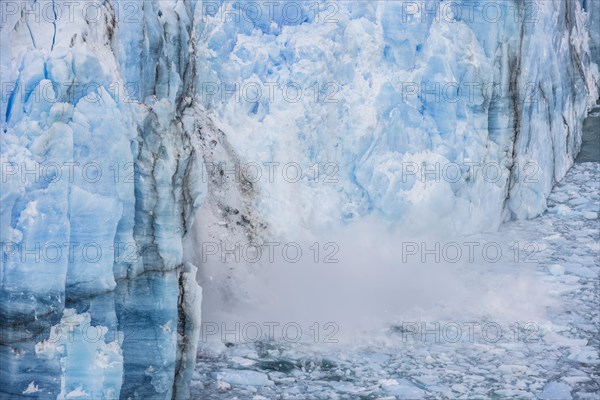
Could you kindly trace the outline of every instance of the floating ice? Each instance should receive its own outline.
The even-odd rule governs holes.
[[[565,271],[565,267],[561,265],[557,264],[552,264],[548,266],[548,270],[552,275],[557,276],[563,275]]]
[[[572,399],[571,391],[571,387],[567,384],[562,382],[550,382],[544,387],[542,392],[537,396],[541,399],[548,400],[567,400]]]
[[[269,385],[273,385],[273,383],[268,377],[265,373],[249,370],[240,370],[224,369],[214,374],[214,377],[219,380],[230,384],[237,385],[262,386]]]

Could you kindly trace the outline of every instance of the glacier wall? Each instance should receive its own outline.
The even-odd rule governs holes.
[[[598,1],[468,1],[446,2],[434,0],[422,2],[401,1],[359,2],[253,2],[253,7],[235,2],[207,2],[197,44],[200,61],[197,86],[203,105],[237,150],[243,162],[263,166],[258,205],[275,235],[293,236],[299,227],[318,229],[369,215],[426,232],[436,226],[462,233],[493,230],[505,219],[533,217],[544,210],[550,189],[569,169],[581,143],[581,124],[588,108],[598,97],[598,69],[589,42],[596,40],[593,16],[598,14]],[[280,162],[274,181],[265,179],[269,162]],[[300,165],[304,175],[294,185],[296,167],[283,170],[289,165]],[[314,165],[320,165],[320,180],[315,178]],[[326,184],[329,176],[335,184]]]
[[[2,185],[0,201],[2,260],[0,266],[1,289],[0,398],[186,398],[194,365],[198,335],[201,292],[195,281],[196,267],[184,261],[183,237],[193,221],[191,217],[207,190],[195,176],[199,155],[192,138],[198,129],[192,102],[194,65],[188,44],[193,28],[194,3],[179,2],[76,2],[56,1],[3,2],[1,19],[2,127],[1,145]]]
[[[369,216],[425,232],[437,228],[463,233],[494,229],[506,218],[528,218],[542,212],[551,186],[563,176],[580,148],[582,119],[598,95],[598,2],[590,0],[369,2],[288,1],[264,2],[203,1],[92,1],[32,0],[0,3],[1,147],[0,369],[2,398],[185,398],[194,364],[202,292],[195,282],[194,240],[201,237],[216,241],[257,241],[269,237],[293,237],[299,230],[317,230]],[[238,291],[247,277],[222,267],[224,290]],[[238,164],[259,166],[263,179],[230,178]],[[217,175],[204,176],[206,164],[220,164]]]

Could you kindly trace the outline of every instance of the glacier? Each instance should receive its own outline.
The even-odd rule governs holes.
[[[422,232],[441,227],[451,232],[470,233],[497,229],[502,221],[534,217],[544,211],[551,188],[566,174],[580,148],[582,120],[599,95],[600,2],[584,0],[488,1],[379,1],[369,2],[291,1],[96,1],[36,0],[0,3],[1,139],[0,282],[2,398],[187,398],[196,355],[202,290],[196,281],[197,268],[203,269],[196,242],[201,238],[231,243],[293,237],[299,230],[319,231],[369,216]],[[225,179],[239,165],[277,166],[275,180]],[[222,268],[222,282],[233,295],[243,287],[247,274]],[[437,179],[446,166],[458,167],[458,179]],[[301,173],[297,181],[280,172],[291,165]],[[218,173],[205,177],[207,164],[219,165]],[[487,166],[499,174],[491,179],[481,172]]]
[[[512,218],[529,218],[543,212],[550,189],[566,173],[579,149],[582,119],[598,97],[597,51],[590,50],[590,40],[597,46],[598,37],[590,38],[598,8],[597,2],[468,2],[323,2],[318,9],[310,1],[305,6],[278,1],[279,8],[269,12],[266,4],[261,13],[240,3],[224,3],[199,31],[201,62],[198,77],[203,105],[246,162],[299,163],[306,175],[299,186],[290,191],[287,182],[263,185],[271,200],[260,203],[274,231],[285,236],[290,217],[301,226],[329,225],[373,213],[394,223],[428,227],[432,222],[450,225],[456,233],[496,229],[502,221]],[[335,163],[340,184],[328,185],[312,180],[308,169],[314,163]],[[440,179],[439,166],[457,166],[463,169],[458,179]],[[481,170],[487,166],[500,177],[486,179]],[[433,174],[413,174],[408,165]]]
[[[33,2],[21,11],[19,3],[3,2],[2,47],[2,225],[3,258],[0,273],[2,281],[2,398],[17,398],[25,394],[40,398],[185,398],[195,358],[201,291],[195,281],[196,266],[184,261],[182,239],[191,222],[191,216],[207,191],[195,174],[199,153],[193,142],[194,120],[186,117],[193,65],[187,46],[192,28],[193,4],[174,3],[134,4],[142,11],[138,23],[117,25],[116,3]],[[55,16],[48,22],[42,10],[53,10]],[[75,7],[58,19],[56,10]],[[147,97],[146,101],[132,101],[133,95]],[[86,14],[92,5],[98,14]],[[146,68],[157,63],[162,68]],[[132,83],[139,89],[133,94]]]

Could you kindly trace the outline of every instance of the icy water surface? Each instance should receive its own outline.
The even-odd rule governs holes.
[[[536,219],[506,223],[497,234],[482,235],[483,240],[500,242],[507,253],[519,255],[511,262],[504,262],[472,272],[492,282],[503,276],[515,276],[514,286],[521,284],[516,271],[525,272],[536,280],[550,299],[543,316],[534,320],[502,320],[490,318],[493,313],[482,312],[479,318],[454,316],[445,321],[424,319],[390,323],[387,328],[355,339],[328,343],[321,337],[317,341],[310,335],[297,343],[280,339],[249,343],[201,340],[192,393],[195,399],[426,399],[598,399],[600,395],[600,361],[598,356],[600,323],[599,274],[599,245],[600,163],[576,163],[561,183],[555,187],[548,200],[548,211]],[[532,290],[530,302],[535,303],[537,294]]]

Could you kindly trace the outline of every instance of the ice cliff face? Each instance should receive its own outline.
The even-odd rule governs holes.
[[[433,223],[463,233],[495,228],[503,219],[531,217],[542,211],[551,186],[567,171],[581,144],[581,122],[598,89],[598,21],[600,5],[595,1],[474,2],[458,1],[449,9],[444,2],[260,2],[256,3],[171,1],[83,2],[39,1],[2,3],[0,40],[2,85],[1,120],[1,299],[0,394],[7,399],[24,395],[41,398],[185,398],[195,357],[201,292],[194,279],[196,267],[187,262],[193,242],[183,240],[188,232],[218,240],[290,236],[296,228],[318,229],[372,214],[393,223],[427,228]],[[239,164],[259,166],[263,179],[220,179]],[[205,179],[206,164],[218,165],[217,174]]]
[[[109,2],[34,2],[2,3],[2,178],[1,211],[3,255],[1,267],[2,369],[1,397],[78,398],[185,398],[195,359],[201,291],[195,282],[196,267],[184,261],[182,239],[191,223],[195,205],[201,203],[206,189],[195,176],[198,154],[191,137],[196,134],[193,106],[194,59],[190,55],[194,4],[179,2],[131,2],[119,6]],[[125,21],[126,6],[137,11]]]
[[[598,75],[588,41],[599,7],[598,2],[560,1],[357,2],[316,3],[278,2],[276,6],[264,4],[258,13],[255,7],[227,3],[219,8],[206,3],[206,22],[200,26],[197,48],[203,62],[199,64],[201,100],[246,163],[281,162],[279,174],[288,163],[300,163],[305,177],[291,189],[288,181],[262,184],[266,201],[259,203],[274,231],[287,234],[290,226],[336,225],[337,221],[373,214],[397,224],[430,230],[432,225],[450,226],[452,231],[464,233],[496,228],[503,219],[533,217],[545,209],[545,200],[552,186],[569,168],[581,142],[581,122],[590,103],[597,99]],[[317,163],[323,167],[330,162],[338,169],[321,170],[321,180],[317,181],[310,167]],[[324,181],[329,175],[339,179],[339,183],[329,185]]]

